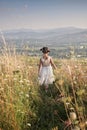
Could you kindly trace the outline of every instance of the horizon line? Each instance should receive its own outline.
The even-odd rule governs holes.
[[[2,31],[6,31],[19,30],[33,30],[31,31],[35,30],[36,31],[41,30],[45,31],[43,30],[48,30],[59,29],[68,28],[72,28],[83,29],[87,29],[87,27],[82,27],[70,26],[62,26],[64,27],[60,27],[48,28],[13,28],[9,29],[11,28],[7,29],[0,29]]]

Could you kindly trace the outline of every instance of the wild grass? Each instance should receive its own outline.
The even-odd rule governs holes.
[[[32,64],[34,63],[29,64],[27,63],[33,61],[31,60],[33,59],[29,58],[26,64],[26,58],[25,57],[17,56],[16,60],[14,56],[10,56],[6,58],[6,57],[1,56],[0,59],[1,59],[0,70],[0,109],[1,113],[0,120],[0,126],[2,126],[4,130],[5,129],[15,129],[15,130],[19,129],[20,123],[22,123],[23,117],[26,111],[27,107],[29,107],[29,104],[27,104],[27,100],[29,97],[29,90],[31,89],[31,85],[33,90],[33,83],[35,76],[35,68],[32,69]],[[5,127],[7,126],[8,128]],[[36,84],[37,86],[37,83]]]
[[[39,86],[38,81],[38,67],[39,57],[32,57],[24,55],[17,55],[14,50],[14,52],[15,53],[11,54],[9,49],[5,46],[3,53],[0,56],[0,130],[71,130],[75,129],[82,130],[86,130],[87,126],[87,72],[87,59],[58,59],[54,59],[54,61],[57,66],[57,70],[54,70],[55,78],[55,82],[49,86],[48,90],[49,91],[45,92],[44,86]],[[4,42],[5,44],[5,38],[4,40],[3,38]],[[62,94],[62,96],[59,95]]]
[[[87,99],[86,101],[87,96],[86,91],[87,93],[87,60],[63,60],[55,59],[55,63],[56,63],[58,70],[54,71],[56,79],[55,83],[52,85],[50,85],[47,94],[44,90],[44,86],[40,86],[39,87],[37,74],[39,58],[37,57],[22,56],[16,55],[11,55],[7,54],[9,55],[1,55],[0,58],[0,114],[0,126],[1,130],[34,130],[32,129],[39,130],[53,130],[57,129],[61,130],[66,129],[70,127],[69,129],[73,129],[74,127],[78,126],[81,130],[86,129],[85,123],[87,118],[87,113],[86,109],[87,105]],[[72,116],[70,120],[70,113],[72,108],[74,112],[75,115],[76,113],[76,119],[72,119],[74,118]],[[60,98],[58,94],[62,93],[63,97]]]

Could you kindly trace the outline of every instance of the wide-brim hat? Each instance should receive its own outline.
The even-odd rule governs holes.
[[[43,52],[43,53],[47,53],[51,51],[47,48],[49,47],[44,47],[39,50]]]

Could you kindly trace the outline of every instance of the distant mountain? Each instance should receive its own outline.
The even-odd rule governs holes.
[[[87,31],[87,29],[83,29],[71,27],[67,27],[69,28],[63,28],[51,29],[39,30],[25,29],[12,30],[8,31],[4,31],[4,33],[7,37],[14,36],[12,37],[26,38],[30,38],[28,37],[35,38],[45,38],[53,36],[57,36],[61,35],[70,34],[78,33],[82,32]]]
[[[49,45],[53,45],[55,46],[59,44],[71,44],[71,43],[75,44],[82,43],[86,43],[87,45],[87,29],[84,29],[72,27],[67,27],[69,28],[59,28],[55,29],[39,30],[23,29],[15,30],[5,31],[3,32],[6,39],[14,39],[18,40],[16,39],[26,40],[26,39],[28,40],[30,44],[35,44],[33,43],[37,44],[36,43],[40,45],[40,44],[44,44],[44,43]]]

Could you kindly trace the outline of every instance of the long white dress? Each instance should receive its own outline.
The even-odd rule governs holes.
[[[42,67],[41,67],[39,75],[41,75],[39,77],[39,81],[40,85],[44,84],[45,85],[52,84],[54,80],[54,76],[53,71],[50,60],[51,60],[51,58],[49,55],[47,59],[44,59],[43,57],[40,59],[42,63]]]

